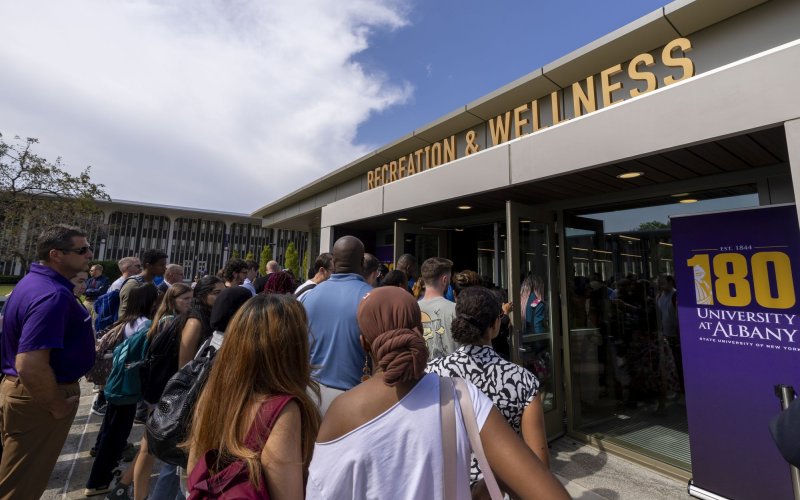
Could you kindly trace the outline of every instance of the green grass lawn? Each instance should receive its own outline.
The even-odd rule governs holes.
[[[10,292],[12,291],[15,286],[16,285],[0,285],[0,295],[6,295]]]

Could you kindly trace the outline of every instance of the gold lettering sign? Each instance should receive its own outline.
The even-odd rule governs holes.
[[[670,70],[660,83],[651,69],[656,63],[656,59],[649,52],[634,56],[627,64],[616,64],[599,72],[597,79],[594,74],[565,88],[540,97],[506,111],[489,120],[484,124],[486,129],[485,147],[492,147],[557,124],[569,119],[569,106],[572,105],[572,116],[578,117],[658,89],[659,83],[668,86],[691,77],[695,74],[694,62],[685,55],[692,50],[692,44],[688,38],[677,38],[664,46],[660,52],[661,65]],[[367,189],[372,189],[450,162],[458,158],[456,149],[457,139],[456,135],[452,135],[367,172]],[[458,135],[462,140],[464,157],[480,151],[483,143],[476,142],[478,137],[475,129],[469,129]],[[626,74],[631,81],[626,88],[619,79],[620,74]],[[542,119],[548,120],[546,108],[550,108],[550,125],[542,125]],[[566,89],[572,94],[571,104],[565,93]]]

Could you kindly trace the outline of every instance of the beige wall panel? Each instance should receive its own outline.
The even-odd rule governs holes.
[[[784,124],[785,129],[790,165],[790,169],[795,200],[800,199],[800,119],[795,119]],[[798,220],[800,220],[800,204],[796,205],[798,213]]]
[[[333,203],[322,208],[321,227],[334,226],[347,222],[359,220],[382,214],[383,212],[383,201],[384,187],[379,187],[374,189],[356,194],[348,198]]]
[[[384,212],[389,213],[415,206],[423,205],[506,186],[509,180],[508,159],[508,146],[505,145],[466,157],[414,176],[384,186]]]
[[[716,23],[736,13],[749,9],[766,1],[767,0],[676,0],[666,5],[663,10],[670,21],[681,34],[685,36],[711,24]]]
[[[461,107],[456,110],[430,123],[425,125],[414,131],[414,135],[420,139],[427,142],[432,143],[440,140],[444,137],[460,132],[473,126],[481,122],[481,119],[471,114],[465,113],[465,107]]]
[[[314,204],[316,208],[322,207],[337,200],[337,194],[339,187],[331,188],[319,194],[314,197]]]
[[[362,191],[361,186],[362,179],[366,183],[366,175],[362,175],[357,178],[352,179],[338,186],[335,191],[335,200],[342,199],[353,195],[357,193]],[[326,204],[331,202],[329,200]]]
[[[800,117],[800,101],[795,94],[800,85],[800,40],[777,50],[717,71],[698,76],[583,117],[572,120],[511,143],[511,177],[513,183],[525,182],[630,158],[778,123]]]
[[[773,0],[688,36],[694,48],[688,55],[692,60],[697,74],[701,74],[710,70],[800,38],[800,0]],[[719,2],[707,2],[713,4]]]

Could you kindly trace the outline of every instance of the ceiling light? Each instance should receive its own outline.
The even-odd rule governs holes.
[[[471,206],[467,205],[461,205],[457,207],[457,208],[461,210],[468,210],[472,208]]]
[[[639,177],[644,175],[644,173],[642,172],[625,172],[620,174],[616,175],[617,178],[622,179],[630,179]]]
[[[531,222],[530,220],[520,220],[520,223],[527,224]]]
[[[679,198],[684,197],[689,195],[689,193],[687,192],[683,193],[672,194],[671,197]]]
[[[454,228],[454,231],[458,232],[462,232],[465,230],[462,228]]]
[[[690,198],[687,198],[679,200],[679,203],[688,204],[698,202],[698,200],[696,199]]]
[[[403,222],[408,220],[408,219],[404,217],[400,217],[395,220]]]

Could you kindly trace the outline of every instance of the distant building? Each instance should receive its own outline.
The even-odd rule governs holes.
[[[145,250],[153,248],[162,249],[169,255],[169,262],[183,265],[187,280],[199,273],[216,273],[235,252],[243,259],[251,251],[257,262],[264,245],[272,246],[272,258],[282,264],[289,241],[295,243],[301,263],[308,246],[308,234],[300,231],[262,227],[260,219],[245,214],[118,200],[97,202],[103,214],[86,227],[97,260],[117,260],[126,256],[138,256]],[[17,260],[0,261],[0,275],[24,275],[23,265]],[[32,250],[39,232],[30,230],[26,246]]]

